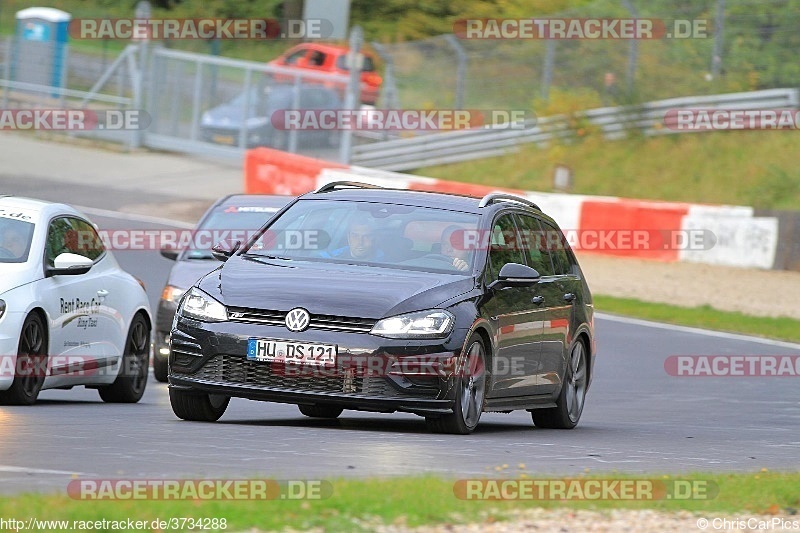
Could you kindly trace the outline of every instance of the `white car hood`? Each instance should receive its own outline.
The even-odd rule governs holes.
[[[0,263],[0,295],[13,289],[41,278],[41,273],[34,268],[28,263]]]

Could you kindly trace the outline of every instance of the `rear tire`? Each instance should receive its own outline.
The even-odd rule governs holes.
[[[588,366],[585,348],[582,342],[578,340],[571,350],[562,388],[554,408],[531,410],[532,419],[535,426],[542,428],[559,429],[572,429],[577,426],[584,406],[588,375],[587,370]]]
[[[343,408],[336,407],[331,405],[318,404],[316,405],[298,405],[299,409],[302,414],[308,417],[317,418],[335,419],[343,412]]]
[[[458,394],[455,400],[454,412],[437,418],[431,417],[426,418],[426,425],[431,432],[439,433],[459,434],[463,435],[471,433],[477,426],[485,404],[486,372],[486,354],[483,339],[479,334],[474,333],[467,343],[466,357],[460,359],[457,368],[455,377]]]
[[[137,313],[132,321],[126,342],[119,375],[111,385],[98,388],[98,392],[102,400],[107,403],[137,403],[143,395],[146,387],[149,368],[150,336],[150,329],[142,315]]]
[[[225,412],[230,402],[230,397],[217,395],[210,395],[207,393],[187,391],[173,388],[169,388],[169,395],[171,406],[174,413],[178,418],[189,421],[214,422],[218,420]]]
[[[0,405],[33,405],[36,401],[43,385],[45,377],[47,364],[47,353],[46,331],[42,319],[34,313],[27,316],[22,327],[19,341],[16,364],[14,368],[15,377],[10,388],[4,391],[0,391]]]

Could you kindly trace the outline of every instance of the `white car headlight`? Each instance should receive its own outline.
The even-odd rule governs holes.
[[[0,317],[1,319],[6,310],[6,304],[4,300],[0,299]]]
[[[393,338],[423,339],[428,338],[443,338],[448,336],[453,328],[455,318],[450,312],[441,310],[428,310],[400,315],[379,320],[372,329],[370,333],[379,336]]]
[[[225,306],[204,292],[196,288],[192,288],[182,300],[178,312],[183,316],[206,322],[218,322],[227,320],[227,315]]]

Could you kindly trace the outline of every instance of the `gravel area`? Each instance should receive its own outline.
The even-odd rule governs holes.
[[[493,521],[491,516],[482,522],[465,525],[443,525],[409,528],[401,524],[376,528],[377,532],[386,533],[412,532],[417,533],[471,532],[480,533],[502,533],[524,531],[532,531],[546,533],[590,532],[603,533],[631,532],[642,533],[681,533],[693,531],[731,532],[764,530],[775,531],[800,531],[800,516],[744,515],[712,515],[682,511],[670,512],[647,510],[615,510],[609,511],[557,510],[532,509],[512,514],[510,521]]]
[[[611,257],[592,254],[582,254],[577,258],[588,280],[593,293],[689,307],[708,305],[716,309],[728,311],[737,311],[756,316],[782,316],[800,319],[800,272],[749,269],[689,263],[667,263],[635,259]]]

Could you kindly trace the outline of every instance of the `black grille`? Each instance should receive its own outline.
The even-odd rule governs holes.
[[[311,314],[308,329],[328,330],[361,333],[369,333],[377,321],[363,318]],[[239,322],[281,326],[285,326],[286,312],[246,308],[228,307],[228,320]]]
[[[385,378],[359,375],[355,372],[349,372],[343,369],[315,372],[313,368],[303,372],[294,372],[282,365],[249,360],[242,356],[224,355],[217,355],[206,362],[204,366],[193,375],[194,378],[211,381],[260,386],[292,392],[314,392],[337,393],[345,395],[354,395],[388,397],[425,397],[432,398],[436,396],[436,391],[405,391],[397,389],[388,383]]]

